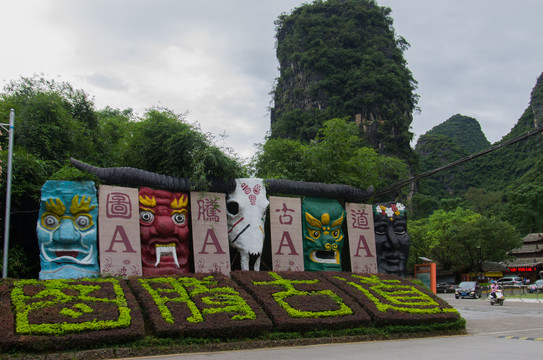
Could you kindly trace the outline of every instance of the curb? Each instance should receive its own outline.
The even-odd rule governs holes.
[[[543,300],[537,299],[531,299],[513,298],[505,298],[509,301],[521,302],[532,303],[543,303]]]

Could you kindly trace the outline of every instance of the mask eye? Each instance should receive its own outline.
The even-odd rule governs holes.
[[[395,234],[400,235],[401,235],[405,234],[407,230],[405,225],[403,224],[399,224],[395,226],[394,229]]]
[[[92,221],[90,217],[86,215],[79,215],[74,219],[74,223],[78,229],[79,228],[80,230],[84,230],[88,228],[92,225]]]
[[[321,233],[319,230],[312,229],[308,229],[309,234],[311,238],[316,240],[317,239],[320,237]]]
[[[379,225],[381,226],[376,226],[374,232],[378,235],[385,235],[387,227],[385,226],[387,225]]]
[[[234,201],[230,201],[232,202],[228,202],[226,206],[228,213],[232,215],[237,215],[239,212],[239,206],[238,202]]]
[[[43,217],[42,218],[42,225],[46,228],[50,230],[54,230],[55,229],[59,226],[60,222],[60,221],[57,216],[50,214]]]
[[[336,238],[338,237],[340,232],[339,229],[337,229],[333,231],[332,234],[333,237]]]
[[[171,216],[173,222],[177,225],[184,225],[186,222],[186,218],[185,214],[181,213],[176,213]]]
[[[154,213],[150,211],[140,211],[140,222],[146,224],[151,224],[154,220]]]

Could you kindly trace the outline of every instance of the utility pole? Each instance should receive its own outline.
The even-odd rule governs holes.
[[[13,147],[14,125],[15,112],[13,108],[10,111],[10,120],[9,124],[0,124],[5,130],[5,125],[9,126],[8,132],[9,132],[8,164],[8,169],[6,189],[5,214],[4,248],[3,253],[3,267],[2,276],[4,279],[7,278],[8,263],[9,241],[10,224],[11,202],[11,189],[12,169]]]

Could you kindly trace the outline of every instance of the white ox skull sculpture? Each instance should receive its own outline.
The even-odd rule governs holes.
[[[254,178],[242,178],[236,180],[236,188],[234,192],[228,194],[227,199],[227,212],[228,236],[231,247],[237,249],[240,254],[241,270],[249,270],[249,265],[250,255],[258,255],[254,265],[254,270],[259,272],[262,250],[265,236],[264,227],[267,207],[269,203],[266,197],[265,187],[262,179]]]

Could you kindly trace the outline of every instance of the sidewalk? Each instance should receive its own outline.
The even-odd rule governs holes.
[[[524,302],[535,303],[543,303],[543,298],[541,299],[526,298],[510,297],[505,297],[506,301]]]
[[[543,297],[539,298],[525,298],[517,296],[505,296],[505,301],[512,302],[516,302],[535,303],[539,303],[543,304]],[[488,297],[483,296],[478,300],[488,301]]]

